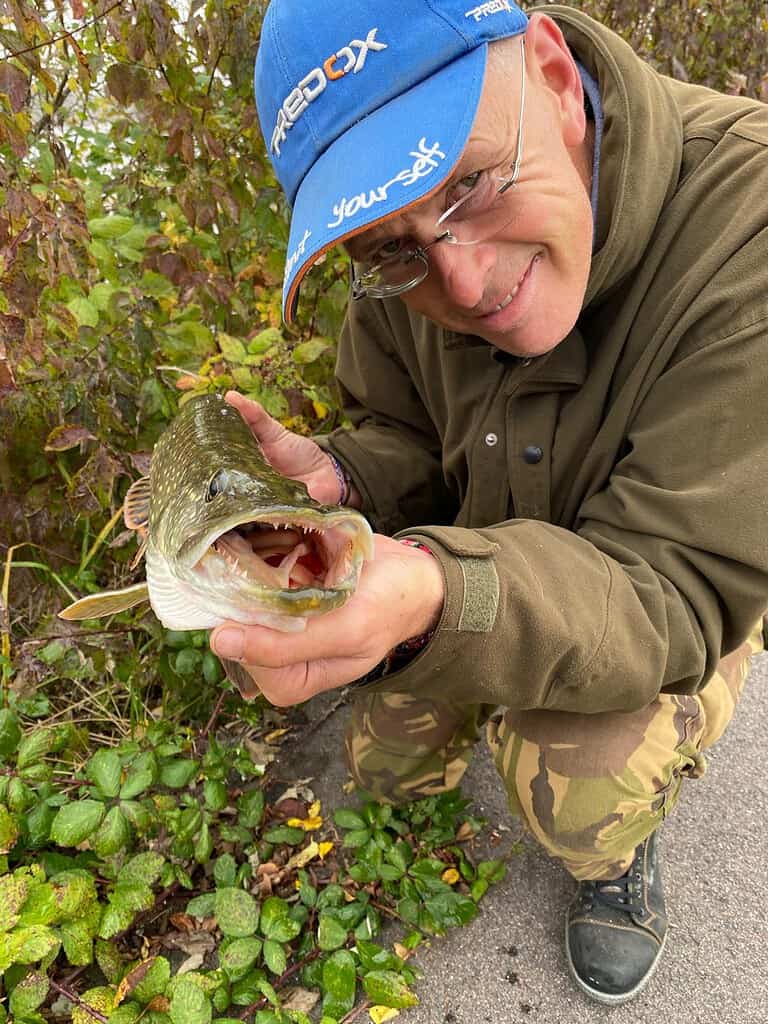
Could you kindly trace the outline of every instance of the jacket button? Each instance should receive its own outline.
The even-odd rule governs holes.
[[[543,450],[537,446],[532,445],[526,447],[523,452],[523,458],[526,463],[532,465],[539,463],[543,457]]]
[[[497,434],[493,433],[488,433],[485,437],[485,444],[489,447],[493,447],[497,445],[499,439]]]

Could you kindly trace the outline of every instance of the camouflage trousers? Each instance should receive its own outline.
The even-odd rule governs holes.
[[[356,700],[346,742],[347,761],[357,785],[381,800],[398,803],[456,788],[464,775],[483,724],[498,772],[504,781],[511,813],[520,817],[547,852],[560,861],[575,879],[613,879],[626,872],[636,847],[662,822],[676,803],[683,778],[701,778],[707,766],[702,751],[721,737],[732,716],[754,654],[763,650],[761,623],[746,643],[719,663],[718,670],[697,696],[662,693],[648,707],[629,713],[579,714],[546,710],[506,711],[488,706],[441,703],[404,694],[376,694]]]

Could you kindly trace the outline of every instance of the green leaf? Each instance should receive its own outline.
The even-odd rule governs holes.
[[[99,826],[105,817],[105,805],[99,801],[87,799],[67,804],[60,808],[52,824],[51,831],[51,839],[59,845],[65,847],[78,845],[91,835]]]
[[[46,999],[50,986],[47,976],[36,972],[32,972],[22,979],[14,988],[9,998],[9,1008],[15,1019],[20,1021],[29,1014],[36,1010]]]
[[[179,675],[186,676],[190,676],[194,674],[199,670],[202,660],[202,653],[198,650],[188,647],[179,651],[174,660],[174,669]]]
[[[209,998],[193,981],[182,978],[174,990],[170,1005],[170,1017],[173,1024],[210,1024],[212,1017],[212,1006]]]
[[[313,338],[296,346],[293,351],[293,360],[299,365],[305,365],[314,362],[331,347],[327,340],[320,338]]]
[[[216,811],[224,810],[228,803],[228,795],[227,788],[222,781],[214,780],[206,780],[203,789],[203,793],[206,806],[210,809]]]
[[[55,894],[54,886],[50,883],[40,883],[32,887],[27,900],[22,908],[19,922],[20,926],[39,925],[49,925],[59,920],[59,907]]]
[[[235,882],[237,871],[237,863],[234,857],[229,853],[224,853],[216,860],[213,870],[214,879],[218,888],[232,887]]]
[[[287,962],[286,954],[282,944],[271,939],[267,939],[264,943],[263,950],[263,954],[264,960],[267,966],[272,973],[279,976],[286,970]]]
[[[114,992],[111,987],[99,986],[88,990],[80,996],[81,1001],[87,1006],[106,1016],[110,1014],[114,1005]],[[88,1010],[80,1006],[73,1006],[72,1011],[72,1024],[94,1024],[95,1017]]]
[[[53,886],[61,920],[82,916],[85,907],[96,900],[97,896],[94,877],[85,871],[75,869],[62,871],[52,876],[50,880]]]
[[[88,229],[93,237],[107,239],[114,239],[122,236],[128,233],[134,226],[134,222],[132,218],[124,216],[113,215],[104,217],[92,219],[88,221]]]
[[[363,988],[369,1000],[375,1004],[401,1009],[417,1005],[418,1000],[415,994],[411,992],[405,980],[400,974],[387,970],[377,970],[366,973],[363,977]]]
[[[254,898],[251,894],[239,889],[229,887],[218,889],[216,893],[214,912],[219,926],[223,934],[234,937],[248,937],[254,935],[259,923],[259,908]]]
[[[90,964],[93,960],[93,940],[86,922],[81,920],[75,920],[62,923],[59,929],[65,954],[71,966],[84,966]]]
[[[0,804],[0,856],[9,853],[16,843],[19,833],[19,827],[16,819],[4,805]]]
[[[323,1014],[340,1020],[353,1008],[355,1000],[356,980],[355,962],[351,953],[347,950],[339,950],[331,955],[323,966],[322,977],[322,986],[324,993],[322,1008]]]
[[[242,363],[246,356],[246,348],[242,341],[220,331],[217,338],[220,349],[225,358],[231,362]]]
[[[257,789],[244,794],[237,800],[238,816],[238,820],[242,826],[253,829],[258,827],[263,816],[265,801],[263,790]]]
[[[60,943],[58,937],[51,928],[40,925],[35,925],[25,928],[17,928],[13,935],[15,950],[15,961],[25,964],[40,961],[59,948]]]
[[[340,808],[334,811],[333,817],[336,824],[341,828],[355,830],[367,829],[368,825],[364,818],[358,813],[349,809],[344,808]]]
[[[143,274],[138,284],[138,287],[142,294],[154,298],[160,298],[173,296],[177,294],[177,289],[167,277],[154,271],[147,270]]]
[[[289,826],[279,826],[264,833],[264,839],[268,842],[275,844],[283,843],[292,846],[300,844],[304,839],[306,834],[303,829]]]
[[[219,956],[220,967],[225,971],[230,981],[236,981],[242,978],[256,962],[261,954],[262,948],[262,941],[254,937],[248,937],[235,940],[224,949]]]
[[[209,892],[200,895],[189,901],[186,908],[186,912],[190,915],[200,919],[204,919],[215,915],[215,892]]]
[[[121,979],[124,972],[124,963],[116,946],[112,943],[101,939],[97,939],[94,950],[97,963],[108,982],[115,985]]]
[[[24,737],[18,747],[17,766],[19,771],[42,760],[49,751],[53,743],[54,738],[53,731],[49,729],[37,729]]]
[[[265,352],[270,348],[274,346],[282,346],[283,342],[283,336],[280,330],[276,328],[268,328],[254,337],[248,344],[248,354],[261,354]]]
[[[87,764],[86,773],[89,779],[95,784],[102,796],[106,798],[116,798],[120,791],[121,769],[121,761],[115,750],[101,749],[92,756]]]
[[[503,861],[495,860],[479,862],[477,870],[478,877],[485,880],[490,884],[494,884],[504,880],[506,873],[506,866]]]
[[[343,846],[354,849],[364,846],[371,838],[371,832],[367,829],[356,829],[348,832],[344,835]]]
[[[21,908],[27,898],[30,887],[30,879],[20,874],[11,875],[5,874],[0,877],[0,933],[11,930],[18,921]]]
[[[88,326],[93,328],[97,327],[99,320],[99,311],[89,300],[83,297],[79,297],[71,300],[66,304],[66,308],[73,314],[79,326]]]
[[[0,712],[0,759],[5,760],[9,758],[16,750],[19,744],[22,734],[18,719],[14,712],[3,708]]]
[[[165,957],[159,956],[154,959],[143,978],[129,993],[131,997],[143,1005],[147,1004],[156,996],[164,994],[171,976],[171,964]]]
[[[185,759],[174,759],[163,764],[160,769],[160,782],[167,787],[174,789],[180,789],[186,787],[195,777],[199,769],[198,761]]]
[[[318,944],[320,948],[325,951],[331,951],[339,948],[343,946],[347,939],[347,929],[329,914],[321,914],[318,930]]]
[[[162,854],[151,851],[147,851],[134,856],[123,866],[118,875],[118,882],[125,884],[154,885],[159,879],[165,860]]]
[[[301,930],[301,925],[290,917],[290,905],[279,897],[271,896],[264,901],[261,912],[261,933],[265,938],[275,940],[279,942],[286,942],[292,940]]]
[[[129,768],[119,794],[121,800],[131,800],[143,793],[157,778],[158,771],[156,758],[152,755],[148,755],[136,759]]]
[[[130,840],[131,832],[128,822],[122,810],[118,805],[110,809],[98,831],[92,836],[90,842],[92,847],[100,857],[109,857],[126,848]]]

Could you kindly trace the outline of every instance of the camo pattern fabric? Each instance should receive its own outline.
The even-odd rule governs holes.
[[[579,714],[541,710],[516,711],[436,702],[400,693],[378,693],[356,701],[346,741],[347,762],[358,786],[382,801],[399,803],[456,788],[466,770],[484,722],[494,761],[505,784],[511,813],[521,817],[541,845],[577,879],[613,879],[626,872],[636,847],[665,819],[677,801],[683,778],[701,778],[707,766],[702,751],[719,739],[731,719],[754,654],[763,650],[762,621],[745,644],[721,661],[711,680],[697,696],[663,693],[647,707],[630,713]]]

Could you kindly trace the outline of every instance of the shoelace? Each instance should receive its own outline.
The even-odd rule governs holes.
[[[590,902],[598,903],[615,910],[636,914],[641,913],[643,909],[640,897],[641,874],[631,868],[628,873],[616,880],[590,881],[584,883],[584,895]]]

